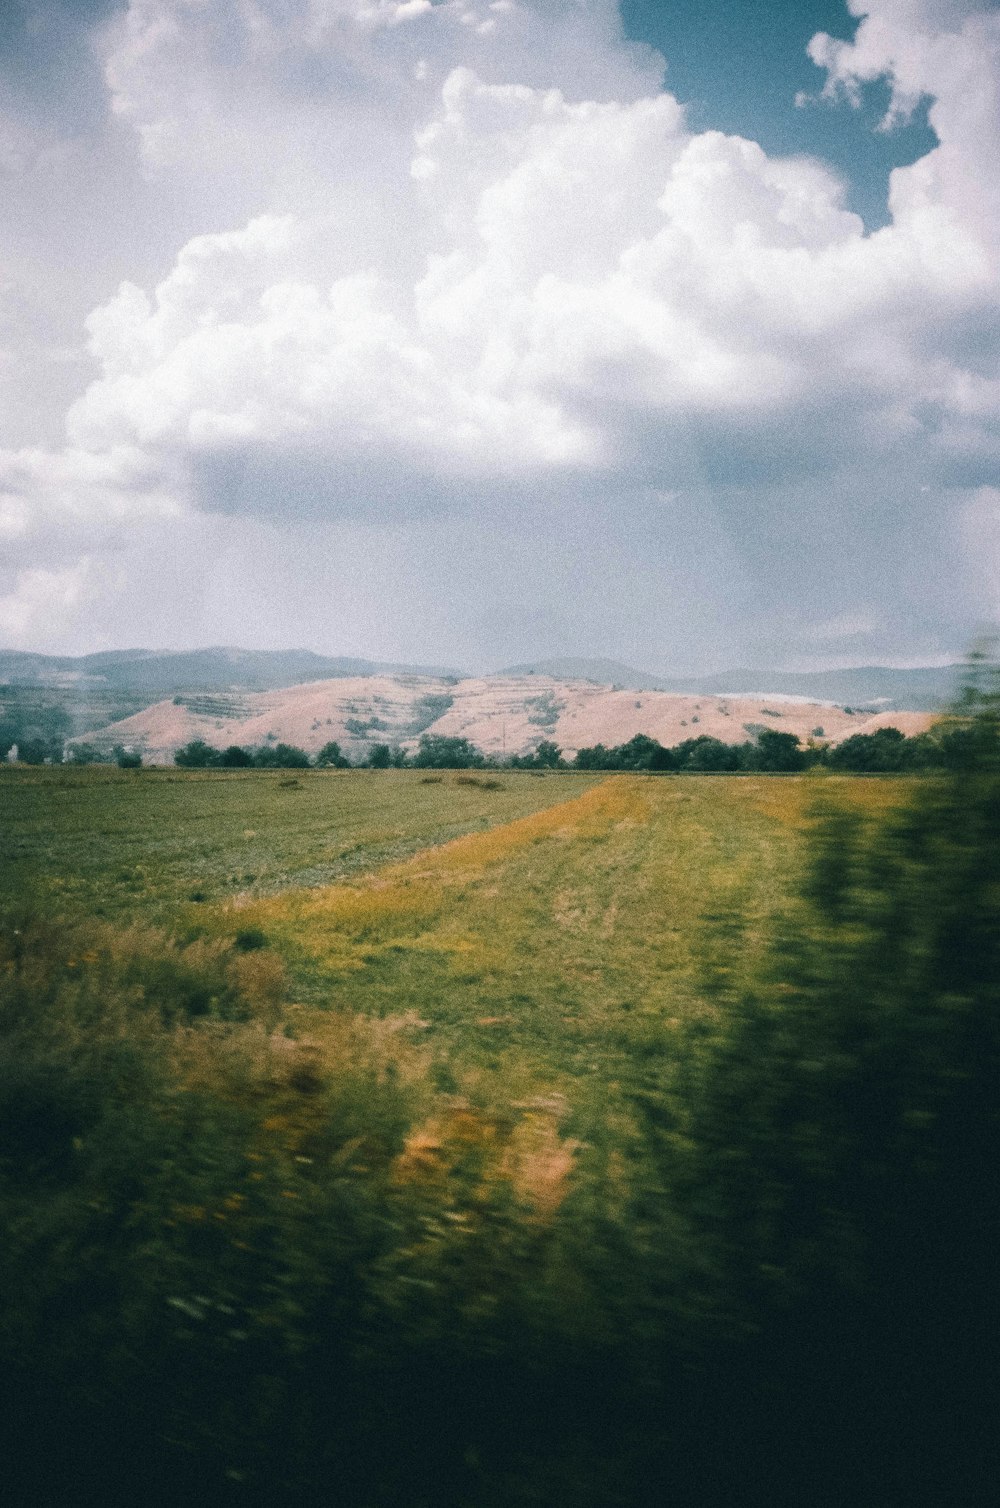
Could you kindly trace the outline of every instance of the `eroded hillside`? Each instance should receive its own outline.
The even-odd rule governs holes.
[[[352,760],[364,758],[374,742],[414,748],[422,732],[465,737],[484,752],[497,757],[530,752],[543,739],[553,739],[570,758],[579,748],[601,743],[613,747],[642,732],[669,746],[704,733],[733,744],[751,739],[765,726],[832,743],[888,723],[911,735],[929,726],[932,714],[912,712],[882,713],[779,695],[701,695],[625,690],[588,681],[533,675],[458,679],[411,675],[329,679],[261,693],[193,693],[164,700],[83,738],[107,750],[118,744],[140,751],[149,763],[170,763],[176,750],[196,738],[220,749],[232,744],[254,747],[283,741],[313,754],[334,739]]]

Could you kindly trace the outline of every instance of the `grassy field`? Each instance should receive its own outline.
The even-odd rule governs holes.
[[[643,1044],[700,1008],[708,929],[714,935],[739,916],[741,953],[754,948],[796,865],[796,839],[817,786],[845,790],[856,805],[885,804],[885,782],[711,777],[677,779],[574,775],[428,776],[410,771],[309,773],[123,772],[97,769],[0,770],[0,899],[9,906],[29,896],[50,915],[158,925],[184,937],[229,938],[258,929],[281,957],[292,982],[291,1016],[313,1034],[329,1011],[406,1019],[434,1045],[442,1080],[463,1056],[511,1074],[519,1058],[552,1081],[617,1073]]]
[[[30,890],[58,910],[120,918],[164,921],[176,919],[178,907],[195,893],[203,903],[243,893],[269,893],[291,885],[321,885],[398,859],[428,845],[520,817],[587,790],[600,776],[505,777],[500,788],[429,779],[418,772],[245,772],[121,771],[110,768],[13,768],[0,765],[0,901]]]
[[[600,1092],[631,1071],[644,1052],[662,1051],[666,1032],[699,1009],[707,930],[739,915],[743,949],[751,948],[781,893],[810,791],[806,781],[695,779],[680,781],[617,777],[574,795],[567,777],[557,777],[546,788],[564,799],[529,816],[463,837],[330,888],[292,889],[253,903],[242,898],[215,912],[209,923],[224,934],[239,926],[257,926],[288,960],[303,1006],[342,1006],[370,1017],[405,1019],[433,1050],[441,1083],[456,1083],[465,1062],[526,1094],[528,1090],[574,1094],[570,1081],[599,1082]],[[312,1033],[321,1028],[316,1009],[302,1012]]]
[[[487,1508],[650,1504],[734,1502],[745,1451],[795,1474],[767,1432],[776,1388],[790,1409],[817,1366],[812,1351],[787,1351],[786,1325],[826,1246],[841,1251],[851,1293],[865,1241],[843,1233],[875,1220],[911,1155],[894,1130],[888,1156],[875,1155],[861,1215],[839,1204],[823,1159],[859,1167],[855,1126],[838,1121],[845,1091],[899,1047],[864,1049],[857,980],[882,977],[888,1020],[900,1020],[887,939],[905,936],[911,895],[932,908],[911,923],[922,938],[948,875],[960,914],[962,839],[943,861],[897,837],[855,861],[850,838],[809,839],[817,808],[837,808],[842,823],[883,822],[919,788],[905,778],[489,775],[376,772],[127,772],[0,769],[0,977],[5,983],[0,1082],[0,1211],[14,1237],[0,1274],[0,1344],[9,1355],[22,1432],[62,1401],[24,1501],[59,1501],[68,1476],[91,1472],[106,1503],[155,1500],[153,1481],[169,1475],[174,1503],[334,1501],[356,1508]],[[935,1124],[941,1087],[905,1077],[904,1134]],[[813,1194],[801,1165],[827,1178],[807,1237],[770,1214]],[[837,923],[801,913],[808,848]],[[122,1437],[133,1458],[119,1492],[94,1463]],[[825,1498],[811,1480],[787,1501],[847,1504],[843,1481]],[[844,1322],[824,1315],[800,1329],[827,1347]],[[797,937],[800,964],[770,963],[785,936]],[[941,1021],[930,1017],[927,1063],[938,1061]],[[778,1009],[799,1001],[787,1043]],[[762,1042],[760,1082],[741,1080]],[[885,936],[868,928],[886,895]],[[767,1315],[767,1357],[753,1349]],[[835,1433],[827,1468],[844,1455]],[[756,1203],[740,1205],[752,1173]]]
[[[710,1010],[708,981],[746,977],[765,945],[799,866],[800,835],[821,792],[833,791],[856,810],[879,810],[898,798],[902,783],[825,777],[608,777],[570,774],[430,777],[413,771],[280,773],[122,772],[97,767],[80,772],[55,769],[0,771],[2,899],[8,909],[26,904],[69,925],[99,921],[113,929],[98,946],[67,944],[73,968],[87,973],[89,957],[121,951],[116,936],[128,935],[130,955],[173,948],[200,990],[207,948],[233,954],[236,939],[254,946],[225,966],[263,1017],[329,1067],[342,1051],[344,1021],[379,1021],[380,1049],[422,1084],[422,1113],[433,1120],[437,1097],[475,1104],[492,1116],[532,1103],[549,1105],[546,1134],[586,1146],[616,1118],[624,1135],[630,1104],[662,1079],[676,1032]]]

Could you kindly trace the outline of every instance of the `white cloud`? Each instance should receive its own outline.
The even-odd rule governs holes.
[[[559,90],[489,84],[464,67],[448,74],[433,118],[418,129],[412,169],[421,204],[425,270],[415,283],[383,268],[337,277],[337,250],[328,257],[335,203],[315,215],[260,216],[242,230],[189,241],[152,300],[130,285],[88,322],[105,373],[70,414],[70,435],[82,447],[129,443],[172,456],[271,446],[379,469],[379,459],[426,474],[480,480],[498,469],[645,465],[650,415],[701,426],[737,424],[741,434],[786,423],[803,425],[801,464],[824,429],[845,448],[925,445],[928,458],[947,459],[946,430],[961,431],[965,450],[981,445],[997,414],[994,380],[962,366],[961,351],[927,360],[928,333],[997,305],[995,253],[972,217],[928,194],[923,163],[897,176],[896,198],[908,208],[899,221],[871,238],[842,204],[841,183],[816,161],[770,159],[755,143],[714,132],[691,135],[676,101],[664,94],[627,103],[569,102]],[[660,482],[672,481],[672,455],[659,444]],[[369,8],[372,27],[389,23],[395,8]],[[838,77],[850,66],[838,53]]]
[[[58,574],[173,511],[218,510],[282,518],[389,517],[418,526],[435,500],[454,510],[493,501],[499,518],[516,492],[521,522],[574,492],[628,503],[636,487],[718,492],[723,515],[778,508],[775,485],[849,515],[847,474],[861,490],[895,472],[908,499],[919,475],[937,485],[976,486],[1000,460],[1000,379],[993,336],[1000,332],[1000,16],[960,5],[870,0],[853,43],[813,40],[831,98],[887,77],[895,120],[928,95],[939,147],[892,178],[892,223],[871,236],[844,206],[840,180],[814,159],[772,159],[752,140],[691,130],[677,101],[660,90],[656,55],[625,45],[612,0],[441,0],[202,0],[134,0],[106,37],[106,73],[113,110],[139,142],[144,173],[203,227],[173,250],[161,277],[124,280],[86,319],[96,378],[68,409],[66,450],[7,455],[6,538],[37,543],[55,596],[73,598]],[[824,605],[826,619],[853,622],[867,607]],[[23,576],[25,602],[40,600],[47,579]]]

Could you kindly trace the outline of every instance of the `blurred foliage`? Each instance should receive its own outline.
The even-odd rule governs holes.
[[[765,967],[751,983],[715,976],[722,1031],[690,1056],[686,1093],[691,1152],[682,1204],[697,1228],[714,1275],[707,1301],[740,1379],[753,1456],[772,1435],[775,1408],[806,1450],[790,1478],[803,1500],[816,1476],[837,1483],[831,1501],[983,1502],[997,1467],[1000,1207],[995,1179],[1000,1137],[1000,746],[996,674],[989,666],[949,723],[950,773],[918,784],[903,808],[870,822],[828,801],[815,817],[806,879]],[[844,1477],[844,1461],[867,1475],[866,1497]]]

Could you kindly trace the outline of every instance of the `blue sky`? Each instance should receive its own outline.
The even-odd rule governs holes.
[[[893,168],[908,165],[930,150],[936,139],[926,120],[926,100],[910,122],[886,133],[876,129],[888,106],[889,89],[884,80],[866,86],[859,109],[833,108],[823,101],[796,107],[798,96],[818,96],[825,80],[806,52],[810,37],[822,31],[849,42],[858,27],[842,0],[622,0],[622,17],[628,35],[657,47],[668,61],[666,85],[687,103],[691,124],[698,129],[715,129],[752,137],[773,154],[812,153],[842,173],[848,185],[847,204],[861,215],[870,229],[886,224],[888,176]]]
[[[604,654],[656,670],[931,661],[958,655],[1000,608],[1000,12],[975,0],[817,0],[795,5],[703,0],[321,0],[13,0],[0,11],[0,644],[62,653],[140,643],[169,647],[233,641],[486,668],[549,654]]]

